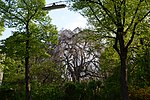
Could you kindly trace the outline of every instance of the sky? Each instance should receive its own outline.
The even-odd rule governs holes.
[[[52,22],[54,25],[55,23],[58,28],[58,30],[61,30],[62,28],[66,29],[70,29],[72,30],[76,28],[76,27],[80,27],[85,28],[86,26],[86,19],[82,17],[79,13],[72,11],[68,10],[68,8],[61,8],[63,9],[58,9],[49,11],[49,14],[52,19]],[[46,0],[47,2],[47,4],[54,2],[58,2],[60,0]]]
[[[87,23],[86,19],[79,14],[79,13],[72,11],[71,11],[66,7],[67,8],[57,9],[49,11],[49,16],[50,16],[52,20],[52,24],[56,25],[56,26],[58,30],[65,29],[70,29],[72,30],[78,27],[83,28],[87,27],[86,26],[86,22]],[[4,35],[0,36],[0,40],[7,38],[8,38],[11,34],[12,29],[6,29],[3,33],[3,34]],[[46,0],[46,4],[50,4],[55,2],[59,2],[60,0],[50,0]],[[63,0],[62,0],[60,1],[65,1]],[[60,2],[62,3],[64,2]]]

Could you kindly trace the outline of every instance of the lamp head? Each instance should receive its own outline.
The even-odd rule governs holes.
[[[66,6],[67,5],[63,4],[56,5],[54,2],[53,5],[44,7],[41,9],[46,10],[52,10],[56,9],[65,8]]]

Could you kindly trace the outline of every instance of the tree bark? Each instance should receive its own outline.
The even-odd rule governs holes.
[[[29,65],[29,40],[27,40],[26,43],[26,50],[25,63],[25,78],[26,92],[26,96],[25,100],[31,100],[31,96],[30,91],[31,90],[30,87],[30,81],[29,72],[30,74]]]
[[[121,87],[120,85],[121,93],[121,99],[124,100],[129,100],[128,89],[128,82],[127,78],[128,80],[127,73],[127,57],[128,49],[125,45],[124,39],[123,36],[123,28],[124,27],[119,27],[117,31],[116,42],[114,47],[115,49],[118,53],[120,57],[121,64],[120,73],[120,83]],[[117,42],[118,40],[119,44],[120,49],[119,50],[117,46]],[[119,25],[121,26],[121,24]]]
[[[124,52],[121,52],[120,58],[121,62],[120,76],[121,91],[121,96],[122,100],[129,100],[128,91],[128,86],[127,73],[127,51],[125,48],[122,50],[120,50]]]
[[[26,25],[26,33],[27,33],[26,46],[25,44],[26,48],[25,61],[25,78],[26,92],[26,96],[25,100],[31,100],[31,93],[30,80],[30,74],[29,76],[30,72],[30,68],[29,61],[30,56],[29,52],[30,46],[30,42],[29,38],[30,40],[29,26],[29,21],[31,20],[29,20]]]

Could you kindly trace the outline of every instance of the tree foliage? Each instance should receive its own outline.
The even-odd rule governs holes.
[[[48,14],[44,11],[41,9],[44,7],[45,1],[43,0],[31,0],[33,1],[27,0],[9,0],[7,1],[0,1],[2,2],[2,6],[0,7],[1,11],[2,14],[4,18],[5,26],[10,27],[14,27],[16,30],[12,36],[3,42],[4,45],[3,46],[2,50],[6,55],[7,56],[12,58],[13,59],[21,60],[22,64],[24,64],[25,68],[25,73],[26,93],[26,100],[31,99],[30,88],[30,67],[32,66],[31,61],[31,57],[42,56],[48,56],[47,50],[48,44],[46,43],[50,42],[51,34],[55,34],[52,36],[56,38],[57,37],[56,35],[57,31],[55,29],[53,25],[51,25],[51,21],[49,17],[45,15]],[[54,41],[55,40],[51,41],[54,42]],[[13,45],[10,44],[14,43],[13,44]],[[10,49],[13,48],[12,50]]]
[[[79,11],[80,11],[82,15],[88,18],[89,22],[93,27],[94,25],[95,30],[105,37],[107,37],[112,38],[114,42],[113,47],[116,51],[118,54],[120,58],[121,69],[120,70],[121,76],[120,74],[121,91],[122,95],[121,95],[123,100],[128,100],[128,89],[127,70],[127,58],[128,50],[130,46],[134,39],[136,33],[141,35],[143,28],[143,24],[144,26],[144,28],[148,28],[149,24],[150,10],[149,11],[150,3],[150,2],[146,0],[102,0],[104,1],[98,0],[80,0],[74,1],[76,0],[70,0],[74,3],[73,4],[72,6],[74,10]]]

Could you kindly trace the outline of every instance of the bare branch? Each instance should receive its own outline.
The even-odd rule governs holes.
[[[123,7],[123,27],[125,24],[126,18],[125,20],[126,12],[126,0],[124,0],[122,1]]]
[[[134,26],[131,38],[130,39],[125,48],[128,49],[129,46],[132,42],[134,38],[136,26],[139,24],[137,23],[135,23]]]
[[[116,37],[108,36],[102,36],[105,38],[116,39]]]
[[[140,22],[143,20],[150,14],[150,10],[139,20],[137,21]]]

